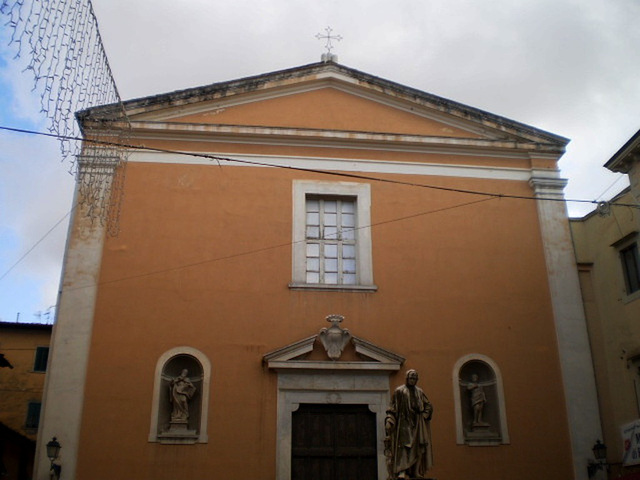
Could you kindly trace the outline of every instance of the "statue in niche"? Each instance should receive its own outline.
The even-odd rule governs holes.
[[[472,428],[489,426],[489,424],[483,421],[483,413],[485,405],[487,401],[482,385],[479,383],[477,374],[472,374],[471,378],[471,382],[468,383],[466,387],[470,395],[470,400],[471,408],[473,413]]]
[[[433,408],[423,390],[417,387],[418,377],[417,370],[407,370],[405,384],[398,387],[392,395],[390,404],[385,420],[385,455],[387,459],[387,468],[390,480],[405,479],[424,479],[427,472],[433,465],[431,441],[430,420],[432,416]]]
[[[189,416],[189,402],[195,393],[196,392],[196,388],[187,376],[188,372],[188,369],[183,369],[180,375],[174,378],[170,382],[170,401],[172,405],[171,423],[187,423]]]
[[[493,370],[481,362],[474,362],[474,364],[468,365],[460,374],[459,382],[460,386],[461,417],[464,422],[464,443],[477,446],[484,445],[499,445],[501,441],[499,404],[496,400],[496,394],[497,382]]]

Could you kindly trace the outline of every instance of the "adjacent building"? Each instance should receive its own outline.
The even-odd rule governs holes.
[[[52,326],[48,324],[20,323],[0,322],[0,476],[9,480],[26,480],[32,478],[34,455],[38,430],[44,381],[47,368],[49,348]]]
[[[601,435],[595,384],[567,218],[557,164],[567,144],[566,138],[338,64],[330,58],[320,63],[94,108],[78,114],[87,142],[78,181],[111,171],[119,186],[118,235],[108,236],[104,225],[86,216],[87,204],[79,203],[71,226],[43,414],[43,433],[37,456],[39,480],[49,472],[43,443],[55,435],[60,440],[62,473],[65,479],[147,478],[310,479],[386,479],[385,418],[392,391],[404,382],[406,371],[414,369],[435,410],[430,423],[434,466],[429,475],[440,478],[585,479],[591,446]],[[124,130],[131,146],[127,163],[89,154],[92,138]],[[481,420],[474,416],[473,398],[484,398]]]
[[[607,169],[629,175],[630,186],[593,212],[580,219],[572,219],[571,226],[594,361],[604,437],[604,442],[608,447],[608,462],[611,466],[611,479],[622,475],[636,475],[640,478],[640,450],[636,434],[640,434],[640,309],[640,258],[639,254],[640,210],[640,132],[638,132],[604,165]]]

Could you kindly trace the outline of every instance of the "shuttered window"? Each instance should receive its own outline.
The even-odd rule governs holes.
[[[37,347],[36,349],[33,370],[36,372],[45,372],[47,368],[49,351],[49,347]]]
[[[640,290],[640,260],[638,252],[638,243],[634,243],[620,250],[620,254],[624,275],[627,294],[631,294]]]
[[[347,197],[334,197],[308,196],[306,203],[306,282],[312,284],[354,285],[358,283],[356,267],[356,199]]]
[[[40,415],[41,407],[41,402],[29,402],[27,410],[27,415],[25,423],[25,429],[37,429],[39,424]]]

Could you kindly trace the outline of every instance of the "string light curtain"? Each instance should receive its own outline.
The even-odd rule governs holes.
[[[128,143],[128,129],[89,131],[81,132],[74,113],[99,105],[112,104],[120,105],[123,118],[128,121],[104,48],[93,7],[89,0],[2,0],[0,7],[3,23],[11,29],[10,45],[15,48],[15,59],[26,65],[25,73],[33,76],[34,90],[40,97],[41,112],[48,119],[48,130],[59,137],[62,161],[68,163],[71,173],[76,174],[83,163],[83,174],[78,176],[79,184],[78,200],[89,217],[106,225],[109,235],[117,235],[127,155],[127,149],[117,146]],[[83,132],[85,137],[95,139],[97,143],[86,143],[70,139],[82,137]]]

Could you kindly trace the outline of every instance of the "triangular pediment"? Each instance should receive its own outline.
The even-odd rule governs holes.
[[[518,122],[377,77],[331,62],[326,62],[225,82],[125,102],[121,105],[113,105],[94,108],[78,113],[80,122],[115,120],[122,117],[123,106],[134,128],[169,128],[173,125],[184,132],[187,125],[193,131],[200,131],[208,126],[242,128],[273,128],[273,135],[291,129],[326,132],[383,134],[420,137],[475,139],[542,144],[561,149],[567,144],[566,139]]]
[[[333,323],[331,327],[321,329],[319,333],[284,346],[264,355],[262,360],[270,369],[279,370],[337,370],[368,370],[391,371],[399,370],[406,359],[400,355],[353,335],[346,329],[341,328],[338,324],[342,321],[342,317],[333,315],[326,318]]]
[[[239,98],[193,105],[185,109],[169,109],[149,114],[143,114],[131,119],[201,125],[255,126],[349,132],[357,132],[444,137],[471,138],[498,138],[480,129],[475,124],[442,115],[437,115],[425,108],[415,109],[383,97],[367,95],[367,92],[337,84],[333,85],[318,84],[305,91],[273,92],[272,96],[261,96],[255,99]]]

